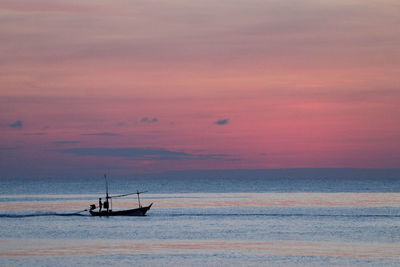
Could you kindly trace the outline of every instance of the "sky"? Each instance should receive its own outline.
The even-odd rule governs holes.
[[[184,170],[289,168],[398,168],[400,164],[400,5],[397,0],[248,0],[214,1],[172,0],[164,1],[142,0],[78,0],[0,0],[0,177],[63,176],[87,175],[109,171],[118,175]]]

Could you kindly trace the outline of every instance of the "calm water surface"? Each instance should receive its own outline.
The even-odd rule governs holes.
[[[111,192],[117,194],[133,192],[137,189],[150,191],[143,195],[142,205],[154,204],[147,217],[120,217],[100,218],[92,217],[86,212],[81,212],[102,195],[104,185],[102,179],[26,179],[0,180],[0,266],[102,266],[106,265],[119,266],[312,266],[400,266],[400,179],[373,179],[369,181],[357,179],[336,180],[310,179],[288,179],[280,183],[273,179],[249,179],[198,179],[194,180],[176,179],[163,180],[113,179],[109,182]],[[114,209],[136,207],[137,203],[135,196],[114,200]]]

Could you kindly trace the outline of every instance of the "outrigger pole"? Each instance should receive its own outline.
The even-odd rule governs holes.
[[[128,196],[130,195],[137,194],[138,201],[139,207],[140,208],[142,208],[140,201],[140,197],[139,196],[140,194],[148,192],[149,191],[144,191],[140,192],[138,191],[135,193],[131,193],[119,195],[113,196],[109,196],[108,191],[108,184],[107,175],[105,172],[104,176],[106,187],[106,202],[108,203],[109,198],[111,201],[110,207],[109,207],[111,211],[112,209],[112,198]]]
[[[142,207],[140,202],[140,198],[139,196],[140,194],[148,192],[149,191],[144,191],[140,192],[138,191],[135,193],[131,193],[119,195],[108,197],[112,199],[112,198],[121,197],[132,195],[137,194],[138,202],[140,208]]]

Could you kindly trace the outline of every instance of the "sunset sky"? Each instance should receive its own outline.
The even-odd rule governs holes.
[[[260,0],[216,1],[170,0],[164,1],[142,0],[37,0],[0,0],[0,177],[87,175],[108,171],[120,175],[178,170],[281,168],[398,168],[400,164],[400,5],[399,0]]]

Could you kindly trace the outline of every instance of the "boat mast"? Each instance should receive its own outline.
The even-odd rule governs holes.
[[[109,205],[108,199],[109,200],[110,198],[108,192],[108,184],[107,175],[105,172],[104,176],[106,187],[106,201],[108,204]],[[111,207],[108,207],[107,210],[111,208],[112,210],[112,204]]]
[[[137,191],[138,203],[140,209],[141,207],[141,205],[139,195],[141,192]]]
[[[138,189],[136,193],[137,195],[139,208],[142,208],[140,201],[140,199],[139,195],[143,193],[144,193],[148,192],[146,191],[139,192]]]

